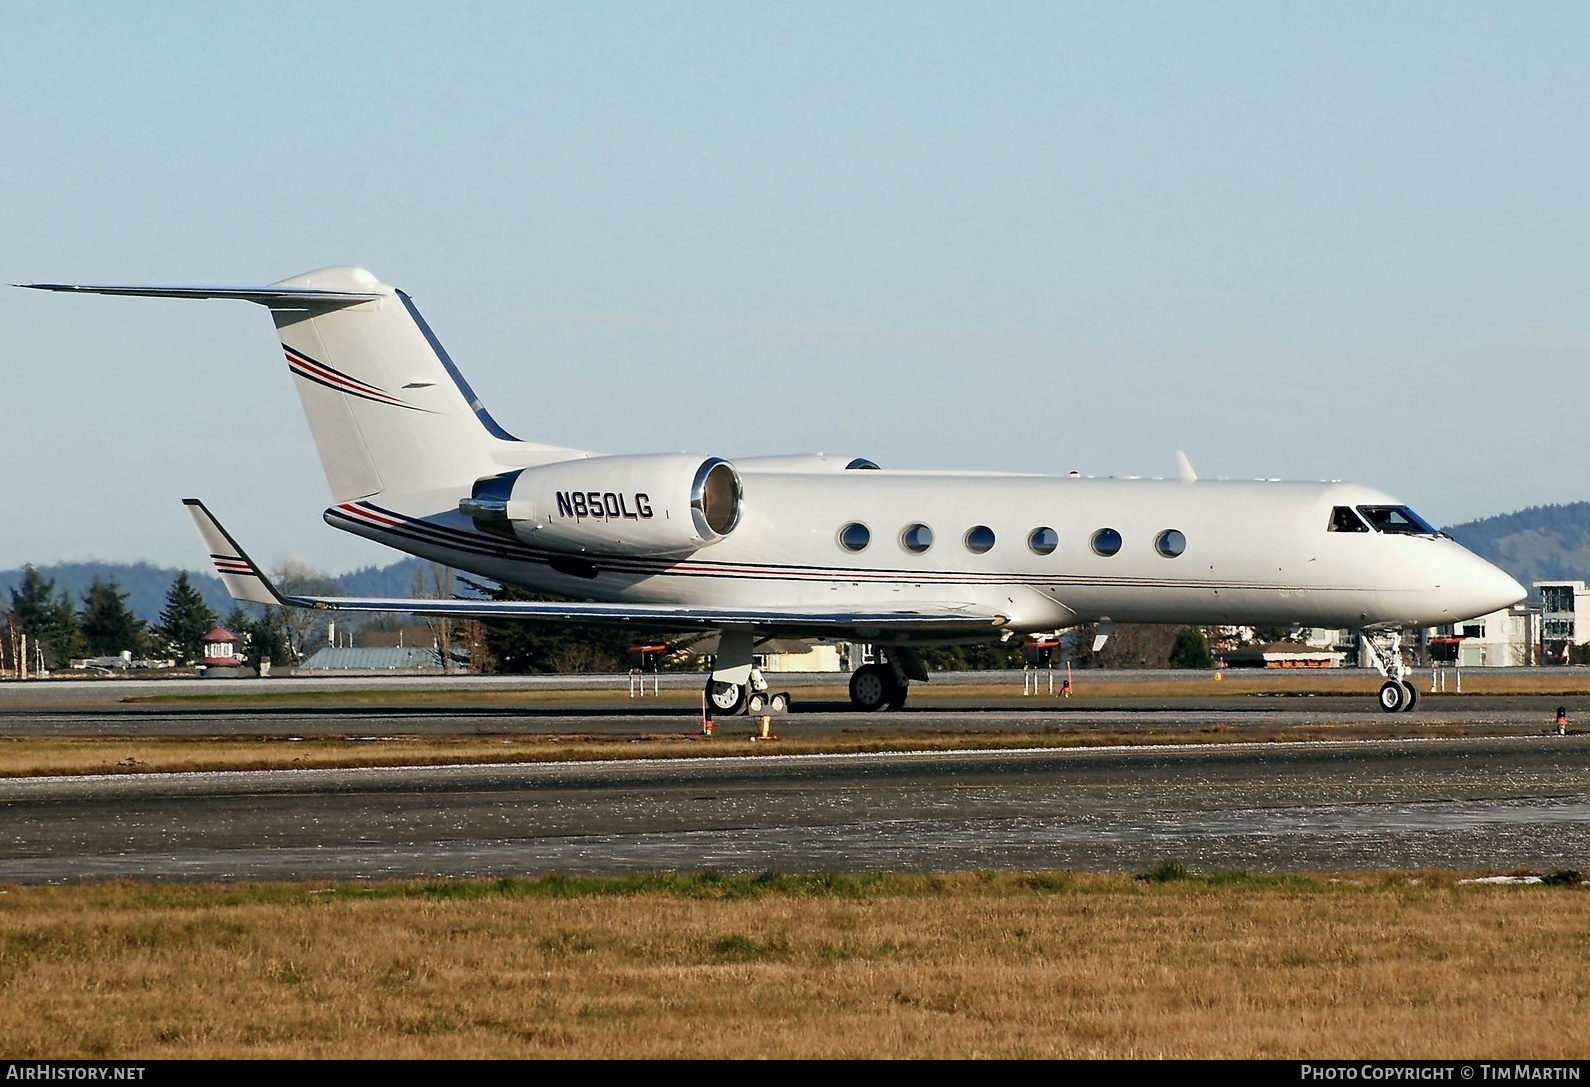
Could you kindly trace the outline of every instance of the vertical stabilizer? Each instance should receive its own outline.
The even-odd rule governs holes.
[[[493,420],[452,363],[407,296],[358,268],[332,268],[302,275],[273,286],[376,294],[375,300],[357,303],[271,305],[272,315],[337,503],[387,492],[414,494],[463,487],[522,458],[524,447]]]
[[[62,292],[193,299],[210,298],[246,300],[267,306],[271,311],[335,500],[339,503],[376,495],[468,494],[478,477],[582,455],[579,451],[518,441],[494,422],[406,295],[361,268],[337,267],[311,272],[265,287],[207,286],[138,286],[37,283],[24,286]]]

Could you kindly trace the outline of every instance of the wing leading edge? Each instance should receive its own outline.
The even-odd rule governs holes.
[[[747,626],[769,634],[803,637],[851,637],[861,640],[876,640],[891,635],[918,637],[984,636],[1004,626],[1008,617],[970,605],[955,603],[836,608],[795,607],[783,608],[697,607],[679,605],[299,596],[282,594],[198,499],[184,500],[221,580],[235,599],[282,606],[356,612],[395,612],[463,618],[488,618],[582,623],[684,631],[720,629],[729,626]]]

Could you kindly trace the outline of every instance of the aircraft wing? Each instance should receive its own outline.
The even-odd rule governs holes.
[[[1008,621],[1006,616],[974,605],[956,603],[831,607],[800,606],[759,608],[617,603],[492,601],[488,600],[298,596],[281,593],[198,499],[184,500],[219,575],[234,599],[282,606],[353,612],[395,612],[464,618],[573,622],[674,631],[712,630],[744,625],[766,633],[795,637],[845,637],[872,641],[888,635],[939,636],[979,636],[998,630]]]

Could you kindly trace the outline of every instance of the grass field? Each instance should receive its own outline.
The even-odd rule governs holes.
[[[1581,886],[1461,886],[1452,875],[1321,878],[1189,877],[1169,866],[1148,878],[1056,875],[661,877],[319,887],[94,886],[70,888],[0,888],[0,1047],[9,1057],[346,1056],[795,1056],[1584,1057],[1590,1054],[1590,891]]]

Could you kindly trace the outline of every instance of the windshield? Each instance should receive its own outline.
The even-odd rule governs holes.
[[[1374,506],[1364,505],[1356,508],[1376,531],[1385,533],[1426,535],[1437,536],[1442,534],[1406,506]]]

